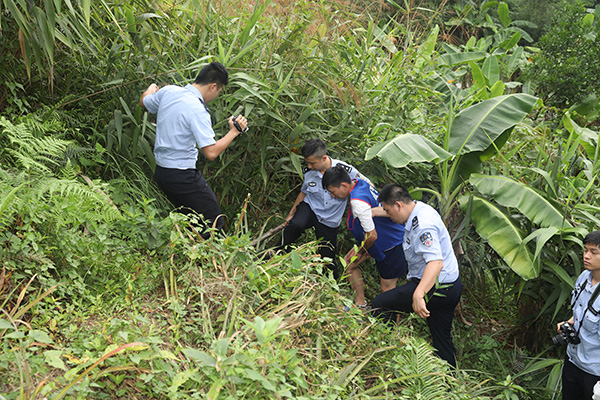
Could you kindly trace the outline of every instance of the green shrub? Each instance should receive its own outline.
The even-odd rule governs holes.
[[[535,84],[540,94],[548,105],[567,108],[580,102],[589,95],[598,94],[600,87],[598,76],[600,76],[600,63],[598,63],[598,54],[600,54],[600,36],[598,32],[598,22],[594,20],[594,15],[586,13],[586,7],[579,1],[573,3],[565,1],[560,6],[559,10],[554,17],[548,31],[540,40],[539,44],[540,52],[534,59],[528,75]]]

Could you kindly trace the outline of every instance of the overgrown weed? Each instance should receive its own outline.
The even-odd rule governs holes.
[[[442,362],[432,357],[430,346],[420,339],[414,339],[406,328],[390,329],[367,317],[357,310],[341,311],[350,300],[341,296],[339,285],[323,272],[325,265],[315,254],[316,244],[302,245],[292,252],[265,260],[251,247],[249,235],[215,236],[201,243],[186,234],[186,222],[178,218],[157,223],[157,230],[171,239],[165,246],[149,251],[145,240],[131,241],[146,226],[126,225],[132,232],[122,239],[112,238],[116,246],[137,244],[138,248],[128,247],[125,253],[144,254],[145,262],[140,269],[119,267],[126,257],[103,258],[105,265],[97,271],[120,271],[120,284],[85,278],[86,293],[98,293],[76,298],[72,289],[58,289],[38,300],[28,295],[35,305],[23,312],[29,322],[10,327],[6,318],[2,319],[4,353],[0,357],[0,372],[7,398],[32,398],[36,396],[86,398],[124,397],[167,398],[366,398],[372,395],[411,397],[407,394],[459,386]],[[63,286],[69,286],[89,273],[82,269],[72,269],[70,274],[62,275]],[[87,235],[97,239],[105,231],[92,229]],[[72,246],[70,251],[89,251],[84,247]],[[112,247],[106,238],[98,242]]]

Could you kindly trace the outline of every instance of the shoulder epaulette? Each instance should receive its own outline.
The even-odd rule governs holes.
[[[345,171],[349,173],[350,172],[353,170],[353,167],[343,162],[338,162],[337,166],[338,165],[341,165],[344,169]]]
[[[419,224],[418,218],[419,217],[415,216],[412,221],[412,225],[411,229],[415,229],[418,228]]]

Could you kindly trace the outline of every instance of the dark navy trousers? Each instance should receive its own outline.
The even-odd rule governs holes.
[[[588,400],[592,398],[594,385],[600,380],[600,376],[596,376],[588,373],[582,370],[570,361],[567,354],[564,362],[562,376],[562,400]]]
[[[307,203],[303,201],[296,207],[296,212],[284,230],[283,235],[283,243],[282,247],[287,250],[290,244],[294,243],[304,232],[307,228],[314,227],[317,239],[320,239],[318,251],[321,257],[327,257],[332,259],[332,263],[327,266],[333,273],[336,280],[340,275],[339,268],[335,262],[336,253],[337,235],[338,228],[331,228],[319,222],[316,215]]]
[[[455,282],[448,284],[441,284],[441,288],[432,288],[427,295],[427,308],[430,312],[427,323],[431,333],[436,354],[456,368],[456,351],[452,340],[451,329],[455,309],[461,297],[463,285],[459,277]],[[393,324],[396,319],[397,312],[412,312],[413,293],[421,280],[413,278],[403,285],[378,295],[372,300],[373,314]]]
[[[189,169],[181,170],[161,167],[157,165],[155,171],[155,179],[158,185],[178,211],[185,214],[193,212],[203,216],[208,226],[212,227],[214,222],[216,229],[222,229],[224,222],[219,203],[215,195],[198,169]]]

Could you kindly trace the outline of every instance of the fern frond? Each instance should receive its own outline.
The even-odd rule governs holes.
[[[449,392],[450,388],[449,377],[444,369],[443,362],[434,355],[430,344],[422,340],[417,339],[411,341],[409,345],[403,347],[401,352],[398,356],[394,357],[394,362],[402,366],[402,375],[411,377],[401,382],[402,390],[399,399],[420,399],[427,400],[448,399],[452,398]]]
[[[96,188],[87,186],[79,181],[74,179],[60,179],[51,177],[39,180],[30,193],[30,197],[34,203],[41,203],[49,205],[56,204],[63,204],[63,207],[51,207],[51,212],[53,213],[59,227],[66,224],[95,223],[102,221],[110,222],[122,217],[120,212],[104,192]]]
[[[67,162],[79,156],[84,155],[91,153],[96,153],[96,150],[92,148],[81,147],[73,145],[71,145],[66,148],[64,155],[66,163]]]
[[[6,194],[2,191],[2,199],[0,202],[0,231],[4,227],[8,225],[10,220],[9,211],[11,207],[13,201],[19,201],[15,194],[25,185],[21,183],[21,185],[14,188]]]
[[[81,175],[81,169],[79,165],[71,163],[70,161],[67,161],[66,165],[63,166],[60,170],[60,178],[70,180],[75,180],[80,173]]]
[[[20,151],[16,151],[8,148],[7,152],[12,155],[13,159],[14,166],[22,169],[28,172],[46,175],[51,173],[51,169],[42,163],[37,162],[36,160],[32,158]]]
[[[51,167],[55,167],[61,164],[58,160],[64,160],[66,151],[72,142],[49,136],[37,137],[33,131],[39,131],[46,132],[44,125],[36,122],[32,119],[27,123],[22,123],[14,125],[4,117],[0,117],[0,126],[10,143],[11,147],[5,150],[12,156],[14,163],[13,167],[18,167],[24,169],[29,172],[36,173],[47,174],[51,171]]]

